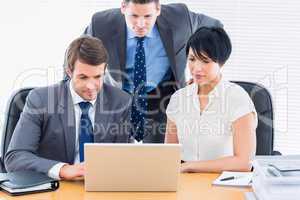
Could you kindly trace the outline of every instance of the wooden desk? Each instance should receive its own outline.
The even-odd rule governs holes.
[[[179,187],[177,192],[84,192],[84,185],[82,181],[72,182],[60,182],[60,187],[57,191],[53,192],[42,193],[22,196],[16,197],[12,197],[8,195],[3,192],[0,192],[0,200],[22,199],[23,200],[103,200],[118,200],[122,199],[131,200],[244,200],[244,192],[251,190],[248,188],[238,188],[228,187],[212,186],[211,183],[219,174],[210,174],[198,173],[196,174],[181,174],[179,180]]]

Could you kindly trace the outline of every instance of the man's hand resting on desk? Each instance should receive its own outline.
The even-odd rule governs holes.
[[[82,163],[78,164],[70,165],[68,164],[64,165],[60,170],[59,175],[61,179],[66,180],[75,180],[82,179],[84,175],[84,164]]]

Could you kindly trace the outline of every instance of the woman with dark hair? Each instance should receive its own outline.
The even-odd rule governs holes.
[[[251,170],[251,166],[250,162],[255,154],[256,144],[256,136],[255,132],[257,125],[257,114],[253,103],[244,89],[237,85],[226,80],[222,75],[221,70],[229,57],[231,52],[231,43],[227,34],[222,28],[202,27],[195,32],[190,38],[187,44],[186,50],[187,58],[187,67],[190,71],[192,78],[191,84],[175,92],[172,96],[166,112],[168,117],[165,143],[178,143],[182,144],[182,161],[181,172],[219,172],[228,170],[237,171],[247,171]]]

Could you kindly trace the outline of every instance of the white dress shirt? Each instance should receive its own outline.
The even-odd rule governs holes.
[[[220,157],[233,155],[233,138],[232,125],[234,121],[247,114],[253,112],[255,115],[256,127],[257,125],[257,114],[253,102],[245,90],[236,84],[227,81],[222,79],[208,95],[208,103],[201,114],[198,90],[198,84],[192,84],[175,92],[172,96],[166,111],[167,117],[176,124],[178,140],[182,145],[182,160],[189,161],[218,159]]]
[[[79,104],[81,102],[86,101],[76,93],[74,89],[72,84],[72,80],[71,79],[69,86],[70,91],[73,102],[74,108],[75,117],[76,131],[75,150],[74,164],[75,163],[80,163],[79,152],[79,136],[80,124],[81,112],[82,114]],[[48,176],[55,179],[60,180],[59,173],[62,166],[66,164],[67,163],[60,162],[52,167],[48,172]],[[92,101],[89,101],[92,105],[89,110],[89,112],[88,114],[90,118],[93,127],[94,129],[95,109],[95,105],[96,99]]]

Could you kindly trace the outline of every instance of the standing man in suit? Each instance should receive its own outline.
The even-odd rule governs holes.
[[[84,36],[73,41],[70,45],[67,52],[67,64],[66,72],[70,79],[51,86],[33,89],[29,94],[27,98],[26,104],[14,131],[12,138],[5,157],[5,166],[8,171],[31,170],[44,173],[53,178],[58,179],[72,180],[84,176],[84,153],[83,151],[84,143],[91,142],[129,143],[130,133],[128,126],[130,117],[131,97],[125,92],[119,89],[103,83],[103,79],[108,57],[107,51],[99,39],[88,36]],[[98,155],[94,155],[96,159]]]
[[[159,0],[122,0],[121,9],[112,9],[99,12],[93,15],[90,25],[86,28],[85,33],[101,39],[107,49],[110,56],[105,81],[110,84],[116,86],[133,95],[134,99],[132,107],[131,121],[135,128],[132,134],[137,141],[156,143],[164,142],[164,138],[166,119],[165,110],[171,94],[177,89],[185,86],[186,82],[184,73],[186,64],[185,46],[188,39],[194,31],[203,26],[214,26],[221,27],[222,25],[219,21],[210,17],[192,12],[183,4],[176,4],[160,5]]]

